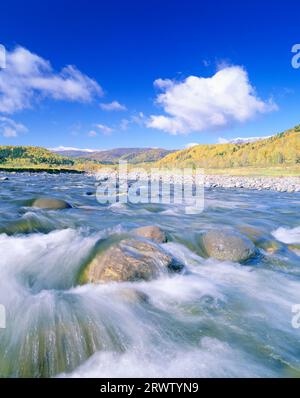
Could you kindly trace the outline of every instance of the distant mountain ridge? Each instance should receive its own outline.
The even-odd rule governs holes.
[[[79,150],[74,149],[58,150],[52,149],[53,152],[64,156],[75,157],[79,157],[84,159],[93,160],[103,164],[115,164],[122,160],[127,161],[134,164],[140,163],[155,162],[161,159],[174,151],[164,149],[160,148],[116,148],[109,150],[98,150],[93,152],[92,150]]]
[[[248,137],[246,138],[242,137],[238,137],[231,139],[228,140],[228,139],[219,138],[218,143],[219,144],[224,144],[228,143],[233,144],[241,144],[245,143],[254,142],[261,140],[267,139],[273,137],[271,136],[265,136],[263,137]]]
[[[117,165],[120,160],[125,160],[132,164],[150,164],[157,168],[182,168],[187,167],[213,169],[225,169],[245,167],[265,167],[270,168],[277,166],[295,166],[300,167],[300,125],[294,128],[270,137],[244,143],[202,144],[196,145],[183,150],[173,151],[160,148],[120,148],[99,151],[83,150],[75,148],[66,148],[62,151],[50,150],[41,147],[23,146],[0,146],[0,167],[35,168],[71,168],[75,170],[98,170],[101,165]]]
[[[50,151],[55,154],[66,157],[74,158],[78,158],[83,157],[81,158],[87,157],[91,154],[96,153],[95,151],[90,151],[78,149],[55,149],[49,148],[49,152]]]

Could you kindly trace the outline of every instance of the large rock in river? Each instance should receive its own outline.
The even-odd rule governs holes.
[[[164,243],[168,240],[165,233],[160,227],[156,226],[146,226],[144,227],[137,228],[132,231],[133,234],[153,241],[157,243]]]
[[[213,257],[219,260],[226,261],[242,262],[248,259],[254,255],[256,250],[254,245],[251,240],[237,232],[225,230],[223,231],[216,230],[212,230],[205,233],[202,237],[203,246],[208,256]]]
[[[58,199],[54,198],[39,198],[35,200],[34,200],[32,204],[32,207],[34,207],[51,210],[58,210],[70,208],[72,207],[70,204],[63,200]]]
[[[101,283],[111,281],[127,281],[150,280],[158,276],[160,273],[170,271],[180,271],[183,267],[170,255],[154,244],[148,242],[127,238],[111,245],[106,249],[100,248],[92,260],[87,265],[84,269],[80,277],[80,283]]]

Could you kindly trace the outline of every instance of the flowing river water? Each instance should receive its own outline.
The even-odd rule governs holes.
[[[205,192],[205,210],[200,214],[185,214],[182,205],[144,204],[99,204],[94,196],[86,193],[95,191],[95,178],[83,175],[15,174],[1,182],[0,201],[0,304],[6,307],[6,328],[0,329],[0,377],[244,377],[300,377],[300,331],[293,322],[293,306],[300,303],[300,193],[217,189]],[[80,286],[76,284],[78,271],[99,239],[129,231],[134,227],[157,224],[168,234],[168,242],[161,245],[165,251],[170,252],[185,265],[185,272],[172,275],[163,274],[158,278],[149,282],[90,284]],[[257,256],[245,264],[218,261],[204,256],[198,243],[200,234],[212,228],[234,228],[252,239],[259,251]],[[73,205],[71,209],[52,211],[28,207],[28,200],[42,196],[50,196],[66,200]]]

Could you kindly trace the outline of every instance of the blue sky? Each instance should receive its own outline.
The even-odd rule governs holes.
[[[66,146],[83,148],[150,147],[182,148],[189,143],[216,143],[220,137],[227,138],[270,135],[300,123],[299,105],[300,101],[300,69],[292,69],[292,45],[300,42],[299,18],[300,4],[295,1],[220,1],[173,0],[123,1],[119,0],[101,1],[23,1],[9,0],[0,3],[0,42],[7,49],[7,68],[0,70],[0,141],[2,145],[36,145],[48,147]]]

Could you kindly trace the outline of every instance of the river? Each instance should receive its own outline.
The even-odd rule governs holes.
[[[300,303],[300,193],[218,189],[205,191],[205,208],[201,214],[186,214],[181,204],[98,204],[95,195],[86,194],[95,192],[95,178],[83,175],[9,174],[9,181],[1,181],[0,240],[0,303],[6,310],[6,328],[0,329],[0,377],[254,377],[300,377],[300,330],[295,323],[293,308]],[[171,253],[185,265],[185,271],[175,275],[163,274],[153,281],[76,285],[78,271],[98,240],[113,234],[119,234],[140,226],[158,224],[169,236],[168,242],[161,245],[164,250]],[[197,242],[200,234],[213,227],[219,229],[234,228],[252,239],[260,252],[245,264],[218,261],[204,256]],[[72,204],[73,208],[59,211],[37,209],[28,206],[29,200],[42,196],[62,198]]]

